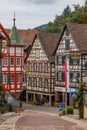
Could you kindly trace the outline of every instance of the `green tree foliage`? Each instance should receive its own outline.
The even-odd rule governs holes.
[[[66,17],[68,17],[69,16],[71,12],[71,9],[68,4],[67,6],[63,11],[62,15]]]
[[[84,24],[82,23],[87,24],[87,13],[83,13],[85,14],[81,14],[78,19],[78,23],[82,24]]]
[[[63,11],[61,15],[56,15],[54,21],[53,22],[49,22],[47,27],[44,31],[44,32],[49,33],[60,33],[62,30],[65,24],[70,23],[81,23],[79,24],[84,23],[86,24],[87,22],[87,0],[86,0],[84,6],[79,7],[81,6],[79,4],[75,5],[73,5],[74,10],[72,12],[71,9],[68,4],[67,6]]]
[[[78,92],[77,97],[78,106],[79,112],[79,118],[82,119],[84,118],[84,110],[83,97],[83,90],[85,85],[83,84],[85,83],[80,83]]]

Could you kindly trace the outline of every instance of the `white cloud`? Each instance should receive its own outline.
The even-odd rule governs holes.
[[[32,28],[38,26],[42,24],[48,23],[48,22],[53,20],[56,14],[60,15],[65,7],[68,5],[70,5],[71,8],[73,4],[77,4],[81,3],[81,5],[85,3],[85,0],[76,0],[78,1],[74,0],[0,0],[0,21],[3,25],[4,26],[7,28],[11,28],[13,23],[12,22],[13,17],[14,13],[15,10],[16,14],[16,24],[17,28]]]

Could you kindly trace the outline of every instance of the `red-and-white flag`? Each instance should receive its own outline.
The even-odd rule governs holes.
[[[69,59],[65,59],[67,60],[64,60],[64,77],[65,87],[68,88],[69,88]]]

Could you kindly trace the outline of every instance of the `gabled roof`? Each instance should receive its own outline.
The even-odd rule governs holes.
[[[58,42],[60,35],[59,34],[51,33],[46,34],[44,33],[39,33],[38,35],[41,43],[46,54],[50,62],[54,62],[55,61],[55,57],[54,57],[53,53]]]
[[[27,56],[27,58],[33,46],[34,42],[36,38],[39,38],[41,44],[49,60],[49,62],[54,62],[55,61],[55,57],[54,57],[53,53],[55,49],[55,48],[57,45],[60,35],[59,34],[51,33],[46,34],[48,33],[39,33],[37,34],[36,34],[31,46],[27,49],[29,49]]]
[[[54,52],[54,54],[55,54],[59,44],[63,35],[66,28],[68,28],[72,36],[74,41],[75,41],[76,46],[77,46],[81,53],[87,53],[87,24],[68,24],[66,25],[65,25],[60,37],[59,41]]]

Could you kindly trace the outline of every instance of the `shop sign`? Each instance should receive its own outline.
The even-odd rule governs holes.
[[[72,51],[71,50],[70,55],[73,60],[79,60],[80,58],[80,54],[81,56],[80,52]]]

